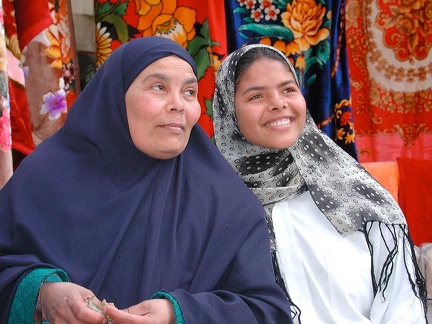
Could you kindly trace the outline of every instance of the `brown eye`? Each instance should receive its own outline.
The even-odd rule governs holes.
[[[160,84],[159,84],[152,86],[152,89],[157,90],[163,90],[164,88],[164,86]]]
[[[263,96],[260,94],[255,94],[257,95],[253,95],[250,99],[251,100],[255,100],[260,98]]]

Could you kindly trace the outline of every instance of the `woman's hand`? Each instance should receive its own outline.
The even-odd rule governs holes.
[[[124,310],[119,310],[112,306],[104,306],[104,312],[105,314],[117,323],[122,324],[174,324],[175,322],[173,306],[169,300],[165,299],[154,299],[145,301]]]
[[[103,314],[96,311],[88,307],[88,300],[92,298],[94,303],[97,300],[92,292],[84,287],[72,283],[60,282],[46,282],[41,286],[39,294],[42,310],[43,319],[48,321],[52,324],[65,323],[107,323],[107,317]]]

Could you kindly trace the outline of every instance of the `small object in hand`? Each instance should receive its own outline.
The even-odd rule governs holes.
[[[103,314],[103,307],[107,305],[115,306],[114,303],[109,303],[104,299],[101,301],[100,301],[96,298],[95,302],[94,300],[95,296],[94,295],[92,296],[87,297],[86,301],[87,307],[88,307],[93,310],[102,314]],[[110,324],[115,322],[110,318],[107,315],[107,323]]]

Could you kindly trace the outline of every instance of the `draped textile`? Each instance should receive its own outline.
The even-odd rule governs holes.
[[[432,242],[432,185],[432,175],[430,171],[432,167],[432,161],[428,160],[415,159],[411,158],[397,158],[397,163],[399,170],[400,177],[399,196],[399,203],[405,215],[412,234],[413,241],[418,247],[422,244]]]
[[[3,4],[5,36],[4,41],[7,45],[4,57],[7,58],[7,76],[9,88],[9,100],[11,127],[12,149],[17,153],[14,168],[18,165],[22,157],[27,155],[43,140],[51,135],[62,126],[68,109],[78,94],[79,81],[74,42],[71,10],[69,0],[38,0],[30,1],[20,0],[8,1],[4,0]],[[6,167],[0,164],[2,170]]]
[[[199,85],[199,100],[202,110],[199,122],[209,137],[213,137],[212,110],[212,101],[215,84],[215,74],[220,62],[227,54],[227,47],[224,6],[224,0],[203,1],[199,0],[159,0],[153,1],[137,0],[133,1],[121,0],[115,1],[95,0],[96,42],[96,68],[100,67],[113,50],[130,39],[154,35],[167,37],[177,42],[187,49],[197,64]]]
[[[346,10],[346,23],[353,109],[355,121],[357,150],[361,162],[380,161],[394,161],[399,157],[408,157],[420,159],[432,159],[432,1],[364,0],[348,0]]]
[[[231,52],[245,44],[260,43],[274,46],[288,56],[296,69],[308,107],[317,125],[342,148],[357,159],[351,104],[344,29],[344,0],[329,0],[325,1],[309,0],[260,0],[256,1],[238,0],[228,0],[227,5],[227,21]]]
[[[12,157],[11,150],[12,144],[10,118],[10,107],[8,99],[8,89],[7,85],[8,81],[8,71],[6,55],[7,55],[4,26],[4,15],[0,15],[0,20],[0,188],[7,181],[12,174]],[[2,2],[0,2],[0,10],[3,10],[2,6]]]

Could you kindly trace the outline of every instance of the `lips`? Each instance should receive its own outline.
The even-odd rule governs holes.
[[[174,123],[169,123],[161,125],[162,129],[163,129],[170,132],[171,134],[175,134],[179,135],[184,133],[185,125],[181,123],[176,123],[172,122]]]
[[[269,122],[264,124],[264,126],[270,127],[281,126],[285,126],[291,124],[293,120],[292,118],[284,118],[282,119],[281,119]]]
[[[168,127],[177,128],[183,129],[185,128],[183,124],[179,123],[169,123],[161,125],[164,127]]]

